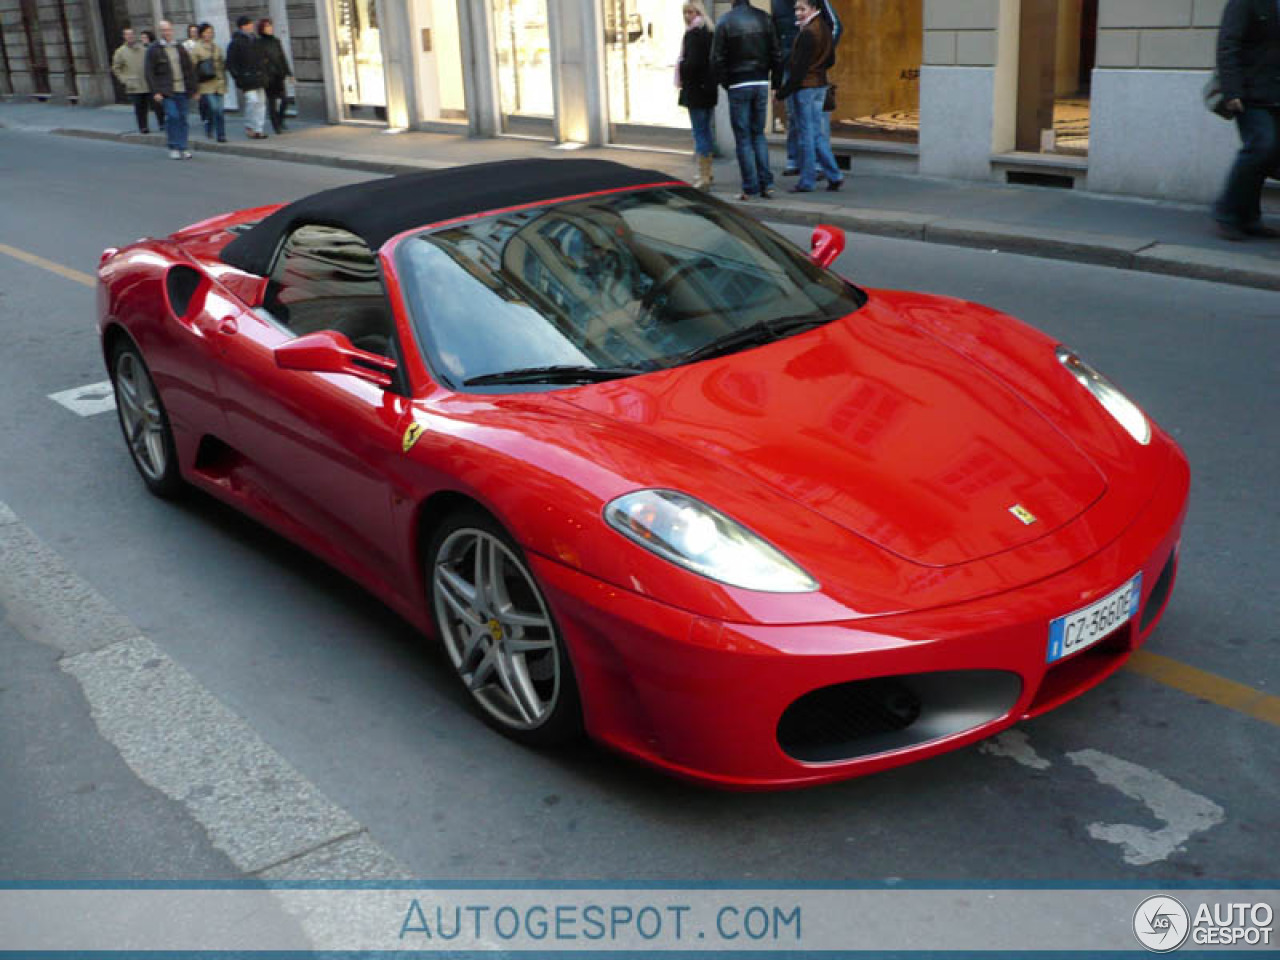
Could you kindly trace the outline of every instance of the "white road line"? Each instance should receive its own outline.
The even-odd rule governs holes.
[[[1052,765],[1050,761],[1040,756],[1030,744],[1028,736],[1024,731],[1011,729],[996,737],[985,741],[979,747],[980,752],[993,756],[1009,758],[1027,767],[1038,770],[1046,770]]]
[[[22,635],[61,650],[60,667],[80,683],[99,730],[141,780],[180,803],[240,870],[281,880],[302,877],[336,880],[404,880],[411,874],[375,842],[352,816],[329,800],[241,719],[143,635],[38,539],[4,503],[0,502],[0,607]]]
[[[82,417],[88,417],[115,410],[116,406],[111,382],[107,380],[55,393],[49,395],[49,399],[53,400],[72,412]]]
[[[1114,787],[1127,796],[1144,804],[1164,826],[1156,830],[1131,824],[1092,823],[1087,827],[1091,837],[1121,846],[1126,863],[1141,866],[1162,861],[1183,848],[1183,844],[1194,834],[1210,829],[1224,820],[1224,810],[1211,800],[1188,790],[1155,771],[1092,749],[1065,754],[1070,761],[1091,771],[1101,783]]]

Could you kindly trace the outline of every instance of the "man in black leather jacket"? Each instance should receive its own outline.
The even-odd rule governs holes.
[[[741,199],[757,196],[769,199],[774,178],[769,165],[768,147],[764,132],[771,89],[777,86],[781,68],[780,46],[770,15],[749,5],[749,0],[734,0],[733,9],[721,19],[716,27],[712,50],[712,67],[718,82],[728,90],[730,113],[742,183]]]
[[[1213,212],[1221,234],[1229,240],[1243,240],[1254,237],[1280,238],[1280,232],[1263,224],[1261,217],[1261,194],[1267,176],[1280,172],[1280,0],[1230,0],[1225,9],[1218,39],[1217,62],[1220,83],[1227,110],[1234,114],[1242,146]]]

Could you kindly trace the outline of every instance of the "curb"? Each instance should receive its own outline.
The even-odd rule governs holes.
[[[859,234],[990,250],[1268,290],[1280,290],[1280,259],[1224,250],[1165,243],[1150,239],[973,220],[953,219],[903,211],[843,207],[810,202],[768,203],[728,200],[735,206],[777,221],[806,226],[827,223]],[[456,163],[421,161],[409,165],[367,156],[300,151],[296,149],[191,141],[191,150],[330,167],[390,175],[456,167]],[[57,135],[134,144],[164,146],[160,134],[115,133],[77,128],[56,128],[48,131]]]

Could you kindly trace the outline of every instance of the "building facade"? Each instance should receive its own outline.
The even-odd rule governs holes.
[[[839,89],[831,126],[838,156],[865,169],[917,172],[936,177],[1078,187],[1102,192],[1205,203],[1217,192],[1238,143],[1234,128],[1204,109],[1200,92],[1214,65],[1217,29],[1226,0],[830,0],[846,27],[832,79]],[[478,137],[521,136],[594,146],[608,143],[688,148],[688,119],[675,100],[674,69],[683,30],[680,0],[257,0],[166,0],[169,20],[210,20],[224,40],[228,21],[242,13],[271,15],[291,46],[302,104],[332,121],[458,132]],[[103,71],[123,21],[147,25],[159,18],[161,0],[0,0],[1,93],[78,92],[108,100],[110,82]],[[788,0],[751,0],[770,13],[787,16]],[[725,0],[710,5],[717,19],[732,6]],[[728,134],[727,115],[717,125],[722,138]]]

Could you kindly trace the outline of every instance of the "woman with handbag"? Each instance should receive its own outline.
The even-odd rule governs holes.
[[[216,43],[213,25],[203,22],[198,28],[198,38],[192,49],[191,54],[198,84],[198,94],[203,105],[205,137],[226,143],[224,101],[227,87],[226,81],[225,58],[220,46]]]
[[[823,113],[830,88],[826,71],[833,61],[834,42],[831,29],[820,14],[819,0],[797,0],[795,7],[798,30],[784,82],[777,94],[777,100],[794,104],[793,115],[787,119],[796,124],[799,179],[790,192],[812,192],[816,187],[818,170],[826,176],[828,191],[839,191],[843,184],[843,176],[838,167],[830,145],[829,126]]]
[[[710,20],[700,0],[688,0],[683,7],[683,16],[686,27],[678,62],[676,81],[679,88],[679,104],[688,110],[693,133],[697,170],[694,184],[698,189],[709,190],[714,181],[713,172],[714,144],[712,130],[712,118],[718,99],[718,90],[711,66],[711,52],[713,37]]]

